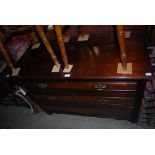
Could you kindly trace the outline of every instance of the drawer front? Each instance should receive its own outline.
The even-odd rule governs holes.
[[[137,83],[135,82],[74,82],[63,81],[59,82],[43,82],[37,83],[39,82],[29,83],[24,83],[28,88],[32,88],[45,89],[50,88],[48,89],[53,89],[58,90],[56,89],[71,90],[89,90],[102,91],[111,90],[109,91],[125,90],[129,90],[133,91],[136,90]]]
[[[134,106],[135,100],[134,98],[127,98],[113,97],[109,97],[91,96],[76,96],[78,95],[70,96],[64,96],[56,95],[58,96],[50,95],[34,95],[30,97],[37,103],[40,103],[44,105],[59,106],[74,106],[91,107],[89,106],[95,107],[110,106],[108,105],[115,107],[119,107],[119,106],[123,108],[132,108]]]
[[[97,83],[99,82],[61,82],[53,83],[55,82],[47,83],[39,83],[36,82],[32,83],[25,83],[25,86],[28,88],[29,92],[33,94],[33,93],[54,94],[70,94],[70,95],[75,93],[84,94],[95,93],[99,95],[106,94],[112,94],[117,92],[119,94],[127,94],[131,93],[132,94],[136,92],[137,83],[131,82],[126,83],[124,82],[103,82]]]
[[[101,82],[77,82],[68,81],[64,82],[60,81],[61,82],[46,82],[40,83],[36,82],[32,83],[25,83],[26,87],[29,89],[30,95],[35,102],[39,105],[41,109],[48,113],[54,113],[52,112],[61,113],[81,114],[83,115],[94,116],[123,119],[130,119],[134,108],[136,95],[137,83],[128,81],[124,82],[109,81]]]
[[[78,107],[74,105],[70,106],[54,105],[47,105],[39,104],[40,108],[42,108],[45,112],[50,114],[53,113],[59,113],[74,114],[81,115],[94,116],[110,118],[118,119],[131,120],[132,118],[132,109],[121,107],[114,107],[108,106],[96,107],[88,106],[90,107],[78,106]]]
[[[75,95],[86,96],[90,96],[94,95],[98,96],[111,97],[120,97],[135,98],[136,94],[136,91],[98,91],[100,92],[95,91],[91,92],[93,91],[84,91],[78,90],[80,91],[74,90],[75,91],[63,90],[58,90],[58,91],[50,89],[46,90],[32,89],[31,89],[27,92],[31,95],[59,95],[70,96]]]

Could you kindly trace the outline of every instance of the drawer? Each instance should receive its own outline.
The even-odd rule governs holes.
[[[111,118],[120,119],[130,120],[132,117],[132,115],[134,107],[135,99],[133,98],[108,97],[94,96],[93,95],[89,96],[82,96],[74,95],[70,96],[56,95],[32,95],[31,98],[38,104],[41,109],[47,113],[59,113],[74,114],[81,115],[94,116]]]
[[[40,105],[40,106],[45,112],[49,114],[54,113],[59,113],[72,114],[81,115],[92,116],[103,117],[117,119],[127,120],[131,120],[132,118],[132,109],[124,108],[107,107],[99,107],[101,108],[95,107],[82,107],[78,106],[80,107],[70,106],[71,107],[67,106],[58,106]]]
[[[97,106],[110,105],[115,107],[119,106],[123,107],[127,107],[129,108],[134,106],[135,100],[134,98],[130,98],[116,97],[110,97],[96,96],[90,95],[92,96],[81,96],[75,95],[71,96],[53,95],[34,95],[30,97],[37,102],[50,105],[54,104],[59,105],[70,106],[80,106],[78,105],[85,107],[93,106]]]
[[[73,90],[74,91],[66,90],[55,90],[51,89],[41,90],[37,88],[33,88],[28,91],[28,93],[30,96],[35,95],[43,95],[64,96],[89,96],[89,98],[92,96],[110,97],[116,97],[131,98],[135,98],[136,96],[136,91],[89,91]]]
[[[43,91],[48,91],[52,90],[56,92],[57,90],[58,92],[65,91],[72,92],[74,91],[79,92],[77,91],[84,92],[88,91],[95,92],[112,91],[128,91],[133,92],[131,91],[136,91],[137,83],[131,82],[77,82],[65,81],[61,81],[59,82],[44,82],[36,83],[38,82],[30,83],[24,83],[27,88],[31,91]]]

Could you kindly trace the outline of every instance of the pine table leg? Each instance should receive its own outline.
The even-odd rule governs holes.
[[[12,74],[13,76],[18,74],[20,69],[21,68],[15,68],[15,67],[11,60],[9,52],[7,50],[1,42],[0,43],[0,49],[5,60],[7,64],[10,68],[12,72]]]
[[[42,26],[40,25],[35,26],[36,28],[36,30],[40,37],[45,46],[49,53],[51,57],[51,58],[54,62],[57,67],[61,66],[60,65],[54,52],[49,42],[50,41],[48,41]]]
[[[117,30],[117,34],[120,50],[120,56],[122,64],[123,70],[126,70],[127,68],[126,57],[125,42],[125,35],[124,26],[122,25],[118,25],[116,26]]]
[[[89,34],[84,34],[83,27],[82,29],[83,26],[81,24],[79,27],[78,25],[79,32],[80,36],[79,34],[78,41],[87,41],[89,38]]]
[[[65,47],[63,38],[61,26],[59,25],[55,25],[54,27],[55,29],[56,35],[60,49],[63,61],[66,69],[70,68],[69,67],[68,63],[68,59]]]
[[[124,26],[122,25],[117,25],[116,27],[117,31],[117,35],[119,44],[120,52],[121,63],[118,63],[117,73],[126,74],[132,74],[132,63],[127,63],[126,56],[125,40],[125,35]]]

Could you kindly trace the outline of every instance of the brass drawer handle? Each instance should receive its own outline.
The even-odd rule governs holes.
[[[47,84],[41,83],[37,85],[39,86],[38,87],[42,89],[43,89],[47,87]]]
[[[54,96],[49,96],[49,100],[52,101],[53,101],[57,98]]]
[[[106,87],[106,85],[104,84],[95,84],[94,87],[96,90],[101,91],[105,89]]]

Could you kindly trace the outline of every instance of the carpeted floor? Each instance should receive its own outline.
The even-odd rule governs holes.
[[[136,124],[123,120],[118,120],[103,118],[92,117],[80,116],[61,114],[57,114],[49,115],[43,112],[36,114],[31,114],[30,110],[24,107],[8,106],[0,106],[0,128],[4,129],[8,128],[9,129],[138,129],[143,128]]]

